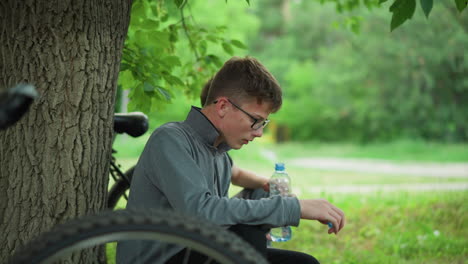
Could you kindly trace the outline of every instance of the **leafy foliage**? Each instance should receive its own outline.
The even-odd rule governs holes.
[[[416,6],[416,1],[414,0],[395,0],[395,1],[391,6],[389,10],[393,13],[391,24],[391,30],[393,30],[405,22],[406,20],[411,19],[414,13]]]
[[[211,45],[221,45],[226,53],[233,55],[236,49],[246,49],[245,45],[238,40],[228,38],[224,35],[226,27],[222,26],[214,26],[208,27],[197,25],[191,15],[187,16],[185,12],[188,6],[188,1],[177,0],[169,1],[138,0],[133,3],[128,36],[125,45],[121,65],[119,80],[119,86],[125,89],[131,89],[129,94],[130,100],[129,109],[142,111],[148,113],[161,107],[163,102],[170,102],[174,95],[174,91],[181,90],[189,96],[197,96],[202,85],[222,64],[219,53],[212,53]],[[190,55],[181,56],[188,47]]]
[[[393,3],[390,5],[389,10],[392,14],[391,22],[390,27],[392,31],[403,24],[403,23],[412,18],[414,13],[416,9],[416,0],[393,0]],[[363,0],[362,3],[358,0],[319,0],[321,4],[326,3],[334,3],[337,11],[339,12],[352,11],[360,8],[363,6],[367,7],[368,9],[372,9],[381,5],[389,1],[387,0]],[[433,0],[419,0],[422,9],[428,19],[428,17],[432,10],[433,4]],[[454,0],[456,6],[460,13],[467,7],[468,0]]]
[[[392,31],[401,25],[407,20],[412,18],[416,8],[416,0],[394,0],[393,4],[391,5],[389,10],[392,13],[391,28]],[[433,0],[420,0],[421,7],[425,14],[427,18],[428,18],[433,6]],[[459,11],[462,12],[466,7],[468,1],[464,0],[455,0],[455,3]],[[388,0],[381,0],[380,3],[386,2]]]
[[[456,5],[459,12],[461,12],[467,7],[468,3],[468,1],[466,0],[455,0]]]
[[[202,1],[161,1],[137,0],[134,4],[130,29],[124,52],[119,83],[125,89],[130,88],[130,109],[147,112],[160,111],[165,102],[175,102],[152,124],[159,124],[164,121],[182,120],[189,104],[197,104],[197,98],[202,85],[228,57],[247,54],[257,57],[275,74],[284,88],[284,108],[274,119],[282,126],[287,126],[293,139],[354,140],[362,141],[391,139],[401,137],[456,141],[465,141],[468,137],[466,121],[467,110],[463,102],[467,101],[467,75],[466,52],[458,47],[467,46],[466,31],[466,17],[461,16],[451,0],[433,2],[428,0],[412,1],[394,1],[388,5],[395,17],[404,16],[395,22],[395,27],[411,18],[412,22],[389,35],[388,28],[388,13],[378,6],[388,1],[371,0],[365,1],[348,1],[322,0],[320,4],[309,1],[260,0],[241,7],[232,1],[213,0],[209,3]],[[430,22],[416,13],[418,2],[426,18],[432,13],[436,14]],[[203,16],[215,10],[218,16]]]
[[[421,6],[427,18],[428,18],[433,6],[433,0],[420,0]]]
[[[345,28],[331,29],[330,24],[342,17],[329,6],[319,6],[315,3],[303,2],[291,6],[292,19],[286,23],[264,20],[258,40],[253,40],[251,44],[260,59],[271,69],[284,88],[284,107],[273,119],[282,125],[287,126],[293,139],[302,140],[316,139],[333,141],[350,140],[365,142],[376,140],[388,140],[404,137],[448,141],[466,141],[468,137],[467,116],[468,87],[468,69],[466,49],[456,48],[468,45],[467,29],[468,21],[454,12],[445,2],[435,5],[434,12],[439,19],[428,23],[424,16],[415,15],[412,22],[399,30],[391,33],[386,30],[386,15],[384,10],[355,9],[353,14],[362,17],[364,22],[360,34],[352,34]],[[266,17],[262,12],[269,12],[264,0],[259,16]],[[283,29],[276,32],[270,28],[271,24],[282,25]],[[282,20],[281,16],[267,16],[273,20]]]

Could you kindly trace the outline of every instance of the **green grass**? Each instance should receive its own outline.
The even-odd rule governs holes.
[[[327,234],[326,227],[315,221],[301,221],[299,228],[293,228],[293,239],[285,243],[274,243],[275,247],[298,250],[314,255],[323,263],[344,263],[348,264],[361,263],[401,263],[405,264],[426,263],[468,263],[468,191],[448,192],[378,192],[367,194],[344,194],[320,193],[320,197],[327,199],[339,207],[346,213],[347,225],[338,236]],[[404,141],[366,145],[313,143],[291,143],[276,145],[263,139],[246,146],[241,150],[230,153],[236,164],[268,177],[272,173],[274,161],[305,157],[375,158],[404,163],[413,161],[422,162],[468,162],[468,144],[457,145]],[[288,171],[292,178],[293,190],[303,198],[317,198],[317,194],[309,192],[308,187],[322,185],[329,186],[349,184],[381,184],[466,182],[466,178],[413,177],[406,175],[391,175],[319,170],[290,166],[286,163]],[[125,169],[136,163],[138,154],[142,150],[148,137],[136,139],[130,138],[118,139],[116,143],[119,161]],[[108,255],[115,254],[115,245],[109,245]],[[235,194],[241,188],[233,187],[230,194]],[[122,201],[118,206],[122,208],[126,205]],[[270,157],[272,152],[277,157]]]
[[[468,144],[446,144],[431,142],[401,140],[393,142],[383,143],[376,143],[364,145],[345,143],[339,143],[329,144],[311,142],[307,143],[294,143],[282,144],[277,147],[277,152],[285,156],[283,157],[296,156],[299,151],[300,155],[308,157],[323,157],[362,158],[369,158],[380,159],[404,162],[412,161],[431,162],[468,162]]]
[[[261,155],[265,150],[274,152],[281,159],[285,159],[301,157],[327,157],[350,158],[362,158],[381,159],[402,162],[409,162],[413,161],[422,162],[468,162],[468,144],[453,144],[430,142],[406,140],[400,140],[392,142],[364,144],[350,143],[297,142],[291,142],[279,144],[272,144],[270,139],[267,135],[265,138],[261,138],[237,151],[230,151],[230,154],[235,157],[240,157],[258,162],[264,162],[269,160]],[[149,132],[143,136],[138,138],[134,138],[120,135],[116,138],[114,145],[118,152],[116,156],[120,158],[137,158],[143,150],[145,144],[149,137]]]
[[[273,243],[273,247],[302,251],[314,255],[323,263],[374,263],[378,264],[393,263],[468,263],[468,206],[466,202],[468,198],[468,191],[448,193],[439,192],[423,193],[404,193],[364,195],[329,195],[325,197],[339,207],[346,213],[347,223],[344,229],[336,236],[327,234],[326,227],[315,221],[301,221],[299,228],[293,228],[293,239],[285,243]]]
[[[261,140],[245,147],[239,151],[231,151],[233,156],[249,156],[249,158],[255,157],[260,160],[265,159],[253,153],[260,153],[266,150],[276,153],[279,159],[286,159],[302,157],[323,157],[354,158],[379,159],[401,162],[468,162],[468,144],[447,144],[432,142],[402,140],[391,142],[366,144],[346,143],[301,142],[291,142],[279,144],[273,144],[266,141],[268,140]]]
[[[283,243],[273,243],[274,247],[305,252],[315,256],[323,263],[346,264],[362,263],[373,264],[400,263],[405,264],[428,263],[454,263],[459,264],[468,263],[468,203],[468,191],[463,192],[399,193],[393,193],[365,195],[338,195],[324,194],[324,197],[342,209],[346,215],[347,223],[344,229],[336,236],[327,234],[327,227],[315,221],[302,220],[299,227],[293,229],[293,240]],[[113,263],[113,257],[115,253],[115,244],[108,244],[108,251],[109,263]],[[313,198],[310,194],[304,198]]]

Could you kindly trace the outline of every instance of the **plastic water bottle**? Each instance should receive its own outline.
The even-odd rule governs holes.
[[[269,186],[270,190],[270,196],[277,195],[288,196],[291,192],[291,181],[289,176],[286,172],[284,163],[275,163],[275,171],[271,177]],[[285,226],[283,227],[271,228],[270,235],[271,241],[278,242],[284,242],[290,240],[292,236],[292,231],[290,226]]]

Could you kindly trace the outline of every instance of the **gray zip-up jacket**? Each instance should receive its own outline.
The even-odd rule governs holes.
[[[232,165],[226,151],[230,149],[227,144],[221,144],[216,149],[213,145],[220,133],[197,107],[192,107],[185,121],[181,122],[168,123],[155,130],[149,139],[137,164],[132,181],[127,209],[137,209],[168,208],[198,217],[222,226],[228,227],[237,224],[280,226],[290,225],[298,226],[300,218],[300,206],[297,198],[276,196],[257,200],[250,200],[228,197]],[[155,242],[132,241],[118,243],[117,252],[117,260],[119,264],[140,263],[162,263],[180,251],[182,247]]]

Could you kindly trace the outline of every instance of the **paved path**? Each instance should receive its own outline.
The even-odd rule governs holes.
[[[468,190],[468,182],[459,182],[455,183],[427,183],[405,184],[380,184],[358,185],[347,185],[329,186],[331,185],[323,186],[316,186],[307,188],[307,191],[311,193],[323,193],[321,192],[330,193],[365,193],[386,192],[405,191],[409,192],[424,191],[463,191]]]
[[[414,176],[436,177],[451,178],[468,178],[468,163],[399,163],[381,160],[369,159],[353,159],[331,158],[295,158],[287,161],[288,166],[319,169],[335,171],[348,171],[366,173],[375,173]]]

